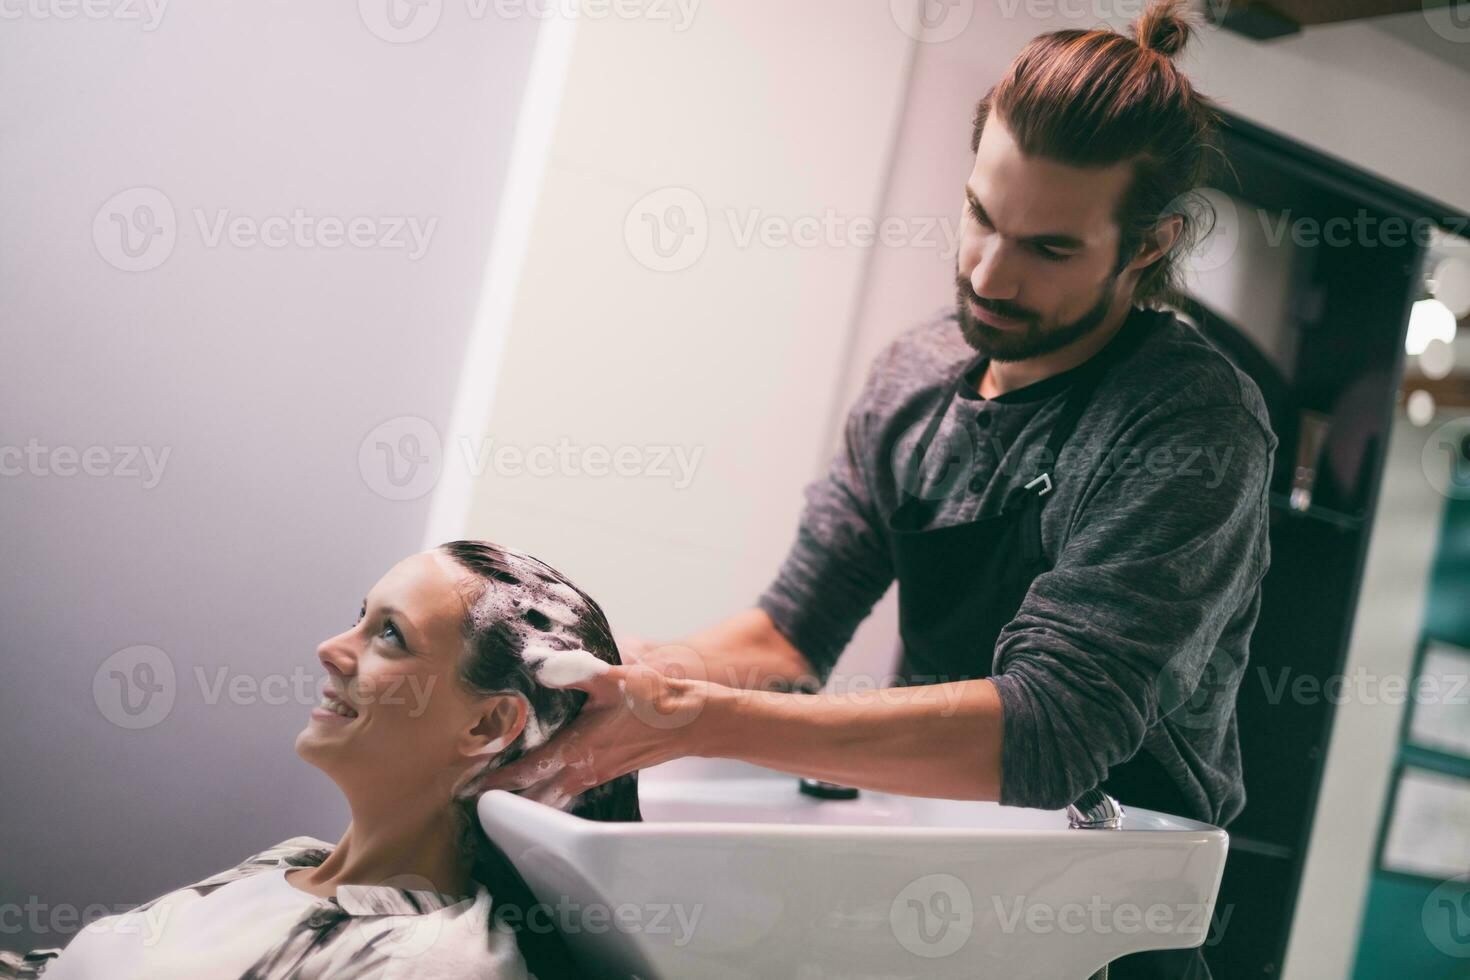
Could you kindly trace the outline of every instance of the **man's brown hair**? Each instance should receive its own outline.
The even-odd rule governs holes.
[[[977,151],[986,121],[995,111],[1024,154],[1079,167],[1104,167],[1131,160],[1134,173],[1113,214],[1121,231],[1115,274],[1134,257],[1149,231],[1169,214],[1181,215],[1183,231],[1171,250],[1142,271],[1133,299],[1140,306],[1176,303],[1182,290],[1177,258],[1197,242],[1210,207],[1196,192],[1211,177],[1211,152],[1219,153],[1219,109],[1213,100],[1195,91],[1187,77],[1172,62],[1194,30],[1180,0],[1155,0],[1133,24],[1130,37],[1109,29],[1056,31],[1033,38],[1014,59],[1004,77],[977,103],[970,149]]]

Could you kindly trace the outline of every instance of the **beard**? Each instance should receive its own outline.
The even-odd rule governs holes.
[[[993,304],[981,301],[973,292],[967,277],[960,276],[957,269],[956,274],[958,322],[964,339],[977,352],[995,361],[1008,362],[1027,360],[1059,350],[1079,340],[1098,328],[1105,320],[1113,302],[1118,274],[1114,274],[1104,283],[1101,295],[1095,304],[1080,317],[1044,331],[1035,318],[1010,309],[995,310]],[[1016,315],[1022,323],[1007,329],[996,328],[976,318],[970,310],[970,302],[1000,316]]]

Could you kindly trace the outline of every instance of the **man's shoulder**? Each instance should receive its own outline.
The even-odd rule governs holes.
[[[1111,371],[1098,392],[1115,403],[1131,424],[1148,423],[1160,418],[1194,410],[1238,409],[1243,419],[1253,422],[1273,451],[1277,444],[1263,395],[1254,380],[1206,337],[1197,327],[1167,310],[1142,311],[1152,321],[1143,339],[1124,361],[1121,370]]]
[[[888,344],[880,358],[905,365],[916,375],[928,377],[962,365],[977,354],[964,338],[953,310],[937,312],[904,329]]]
[[[1097,396],[1116,405],[1119,416],[1113,424],[1132,424],[1195,409],[1236,407],[1258,427],[1273,452],[1276,446],[1264,398],[1255,382],[1193,325],[1168,310],[1136,309],[1133,314],[1147,320],[1143,339],[1102,382]],[[862,406],[882,414],[901,412],[904,406],[922,402],[953,379],[977,354],[964,337],[952,309],[929,316],[902,331],[884,346],[870,366]]]
[[[952,311],[937,313],[906,328],[887,343],[873,360],[868,373],[865,400],[872,406],[878,405],[891,408],[917,394],[936,389],[953,380],[957,373],[976,353],[964,339]]]

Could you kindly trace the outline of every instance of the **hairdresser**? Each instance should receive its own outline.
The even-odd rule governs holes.
[[[623,654],[636,662],[587,682],[591,700],[576,724],[487,783],[547,798],[681,756],[727,757],[859,788],[1059,810],[1095,786],[1128,803],[1226,826],[1245,805],[1234,706],[1269,560],[1267,490],[1276,443],[1259,390],[1192,327],[1161,308],[1179,295],[1179,257],[1208,225],[1197,204],[1217,142],[1218,112],[1173,62],[1192,30],[1178,2],[1154,2],[1125,36],[1110,30],[1066,30],[1034,38],[977,106],[972,129],[973,170],[954,188],[963,219],[953,311],[905,331],[873,363],[828,472],[809,487],[795,542],[773,581],[751,608],[674,644],[639,643]],[[896,580],[903,656],[896,678],[843,678],[832,669],[859,623]],[[1200,949],[1138,954],[1114,963],[1114,977],[1209,978]]]

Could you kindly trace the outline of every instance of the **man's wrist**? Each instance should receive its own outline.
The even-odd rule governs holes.
[[[730,734],[739,724],[735,721],[746,693],[739,689],[707,681],[685,680],[677,683],[683,688],[682,697],[692,718],[686,730],[687,755],[708,758],[730,758]]]

